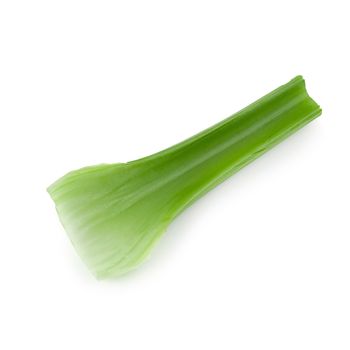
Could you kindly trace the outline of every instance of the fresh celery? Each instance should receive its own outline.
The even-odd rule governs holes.
[[[48,191],[55,203],[59,217],[73,244],[81,257],[97,277],[104,278],[122,274],[136,267],[146,258],[154,245],[177,215],[208,191],[291,134],[321,114],[321,109],[307,94],[303,78],[299,76],[230,117],[185,141],[158,153],[129,163],[105,164],[88,167],[70,172],[49,187]]]

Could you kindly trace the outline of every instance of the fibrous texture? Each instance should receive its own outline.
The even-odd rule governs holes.
[[[120,275],[134,268],[141,263],[175,217],[198,198],[291,134],[321,114],[321,109],[307,94],[303,78],[299,76],[239,112],[208,129],[185,141],[158,153],[129,163],[105,164],[88,167],[73,171],[64,176],[49,187],[48,191],[55,203],[59,217],[73,244],[81,257],[95,275],[100,278]]]

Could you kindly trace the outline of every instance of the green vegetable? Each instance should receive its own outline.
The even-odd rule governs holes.
[[[59,217],[78,253],[96,277],[103,278],[119,275],[133,269],[146,258],[154,245],[177,215],[208,191],[291,134],[321,114],[321,109],[307,94],[303,78],[299,76],[239,112],[206,130],[185,141],[158,153],[129,163],[105,164],[83,168],[69,173],[50,186],[48,191],[55,203]]]

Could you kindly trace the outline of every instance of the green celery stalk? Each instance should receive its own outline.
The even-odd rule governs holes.
[[[145,259],[154,245],[177,215],[201,196],[297,130],[321,114],[321,109],[307,94],[303,78],[298,76],[239,112],[189,139],[156,154],[129,163],[105,164],[88,167],[73,171],[64,176],[49,187],[48,191],[55,203],[59,217],[73,244],[81,257],[95,276],[102,278],[120,275],[136,267]]]

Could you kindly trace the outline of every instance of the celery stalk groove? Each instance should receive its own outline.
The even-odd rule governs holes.
[[[73,244],[81,257],[95,276],[102,278],[120,275],[136,267],[147,257],[153,246],[177,215],[201,196],[294,132],[321,114],[321,109],[308,95],[303,78],[298,76],[232,116],[185,141],[158,153],[132,162],[91,166],[70,172],[49,187],[48,191],[55,203],[59,217]]]

